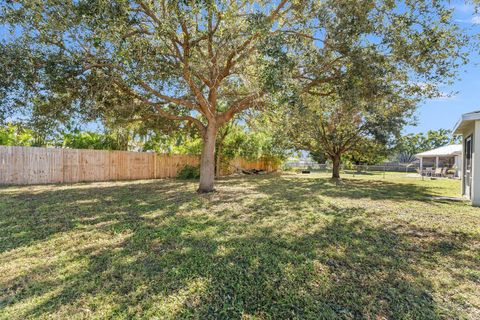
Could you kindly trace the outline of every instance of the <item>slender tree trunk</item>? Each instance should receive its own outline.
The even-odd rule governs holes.
[[[197,191],[200,193],[206,193],[214,191],[215,165],[215,145],[217,132],[217,128],[215,123],[210,123],[207,127],[205,133],[203,137],[203,145],[200,164],[200,180],[199,187]]]
[[[333,168],[332,169],[332,179],[340,179],[340,168],[341,160],[340,155],[335,155],[332,159],[332,164]]]

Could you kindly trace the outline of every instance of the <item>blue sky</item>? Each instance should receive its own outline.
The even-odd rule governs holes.
[[[460,70],[459,76],[459,80],[455,81],[453,85],[442,87],[441,90],[446,93],[453,93],[449,96],[428,100],[421,104],[416,112],[417,120],[417,126],[407,126],[404,131],[406,133],[412,133],[425,132],[431,129],[440,129],[438,128],[452,129],[462,114],[476,110],[480,110],[480,57],[477,51],[470,55],[470,62]],[[476,13],[473,5],[462,2],[453,2],[452,5],[455,9],[454,17],[459,26],[466,29],[472,38],[480,33],[480,13]]]

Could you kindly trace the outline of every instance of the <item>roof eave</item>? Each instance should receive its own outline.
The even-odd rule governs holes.
[[[461,155],[462,154],[456,153],[452,154],[436,154],[422,155],[420,154],[414,156],[417,158],[426,158],[443,157],[453,157]]]
[[[460,119],[455,125],[453,129],[453,135],[462,135],[462,134],[459,130],[462,123],[463,123],[463,119]]]
[[[476,112],[467,113],[462,115],[460,119],[455,125],[453,129],[453,134],[456,135],[462,135],[463,133],[462,131],[463,125],[467,123],[468,122],[473,121],[480,120],[480,111],[474,111]]]

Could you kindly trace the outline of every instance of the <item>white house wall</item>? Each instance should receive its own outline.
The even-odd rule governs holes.
[[[455,156],[455,162],[454,164],[457,169],[457,175],[458,177],[462,177],[463,173],[463,158],[460,154],[459,156]]]
[[[480,206],[480,121],[476,119],[475,124],[475,128],[473,137],[474,141],[473,140],[472,171],[472,205],[476,206]]]
[[[473,153],[475,153],[475,148],[476,148],[475,144],[477,139],[474,135],[475,127],[474,123],[470,123],[465,129],[462,133],[462,139],[463,137],[462,144],[462,164],[461,185],[461,195],[465,195],[464,181],[463,168],[463,160],[465,153],[464,147],[465,145],[465,139],[471,135],[472,135],[474,144],[473,147]],[[473,180],[472,183],[472,196],[474,195],[473,190]],[[474,171],[474,161],[472,164],[472,168]]]

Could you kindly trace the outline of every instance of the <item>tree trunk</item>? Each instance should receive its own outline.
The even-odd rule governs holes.
[[[203,144],[200,165],[200,182],[199,184],[198,193],[206,193],[214,191],[215,165],[215,146],[217,130],[215,122],[208,125],[208,126],[203,137]]]
[[[216,161],[215,165],[216,169],[216,176],[217,178],[220,177],[221,173],[221,157],[222,147],[223,141],[220,141],[218,144],[216,152]]]
[[[332,179],[340,179],[340,169],[341,159],[339,155],[335,155],[332,159],[332,167],[333,165],[332,172]]]

